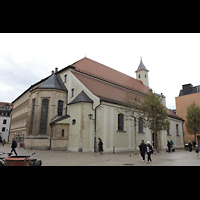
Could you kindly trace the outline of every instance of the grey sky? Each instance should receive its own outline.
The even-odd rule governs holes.
[[[29,33],[0,33],[0,101],[12,102],[16,98],[29,87],[33,84],[49,75],[57,66],[59,70],[77,61],[85,56],[122,72],[135,78],[135,71],[139,64],[141,55],[145,66],[149,71],[149,86],[157,93],[163,93],[167,98],[167,108],[175,108],[175,97],[178,96],[183,84],[191,83],[195,86],[200,84],[199,72],[200,64],[199,54],[200,52],[200,33],[194,33],[188,34],[182,33],[119,33],[88,33],[90,34],[82,33]]]

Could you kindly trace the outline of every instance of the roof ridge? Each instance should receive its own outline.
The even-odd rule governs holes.
[[[108,68],[118,73],[120,73],[126,76],[134,79],[136,80],[138,80],[133,77],[126,74],[115,69],[113,69],[113,68],[101,63],[86,57],[83,58],[72,64],[72,65],[84,59],[86,59],[90,61],[94,62],[98,64]],[[76,67],[75,66],[75,68],[76,68]]]
[[[117,82],[113,81],[109,79],[107,79],[103,77],[89,72],[78,68],[76,67],[75,71],[80,72],[82,73],[98,79],[102,80],[106,82],[111,83],[118,86],[128,89],[132,91],[134,91],[142,94],[146,94],[147,93],[141,92],[142,91],[136,89],[132,87],[127,86]]]

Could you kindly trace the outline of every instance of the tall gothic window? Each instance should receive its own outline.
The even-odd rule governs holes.
[[[33,128],[34,115],[35,109],[35,100],[33,100],[32,107],[31,120],[30,134],[32,134]]]
[[[143,120],[140,116],[139,121],[139,128],[138,126],[139,130],[139,133],[143,133]]]
[[[123,131],[124,129],[124,116],[121,112],[119,115],[118,113],[118,129],[119,131]]]
[[[63,112],[63,101],[59,100],[58,102],[58,106],[57,110],[58,116],[62,116]]]
[[[41,114],[40,125],[40,135],[45,135],[46,133],[47,126],[48,112],[49,100],[47,99],[43,99],[42,102]]]

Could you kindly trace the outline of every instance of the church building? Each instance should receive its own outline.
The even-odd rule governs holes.
[[[135,100],[141,100],[149,90],[149,76],[148,71],[141,60],[136,72],[136,79],[88,58],[85,57],[80,60],[60,70],[56,69],[52,71],[51,75],[32,85],[17,98],[13,102],[13,110],[9,140],[11,141],[13,137],[24,137],[25,148],[30,149],[40,149],[63,150],[84,152],[88,151],[93,152],[97,150],[98,138],[102,138],[103,144],[104,152],[112,152],[114,147],[116,151],[131,151],[138,150],[138,146],[142,140],[153,142],[153,134],[149,128],[145,128],[142,124],[136,124],[136,133],[134,127],[134,121],[126,119],[123,107],[121,105],[126,102],[126,94],[131,94]],[[167,108],[169,122],[170,121],[170,131],[163,131],[159,134],[158,141],[161,149],[167,148],[167,140],[173,140],[175,148],[183,148],[184,144],[183,131],[183,124],[184,120]],[[165,96],[161,95],[163,102],[165,105]]]

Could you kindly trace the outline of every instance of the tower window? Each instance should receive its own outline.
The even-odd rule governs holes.
[[[145,73],[145,77],[146,79],[146,75]]]
[[[139,77],[140,79],[140,75],[139,73]]]

